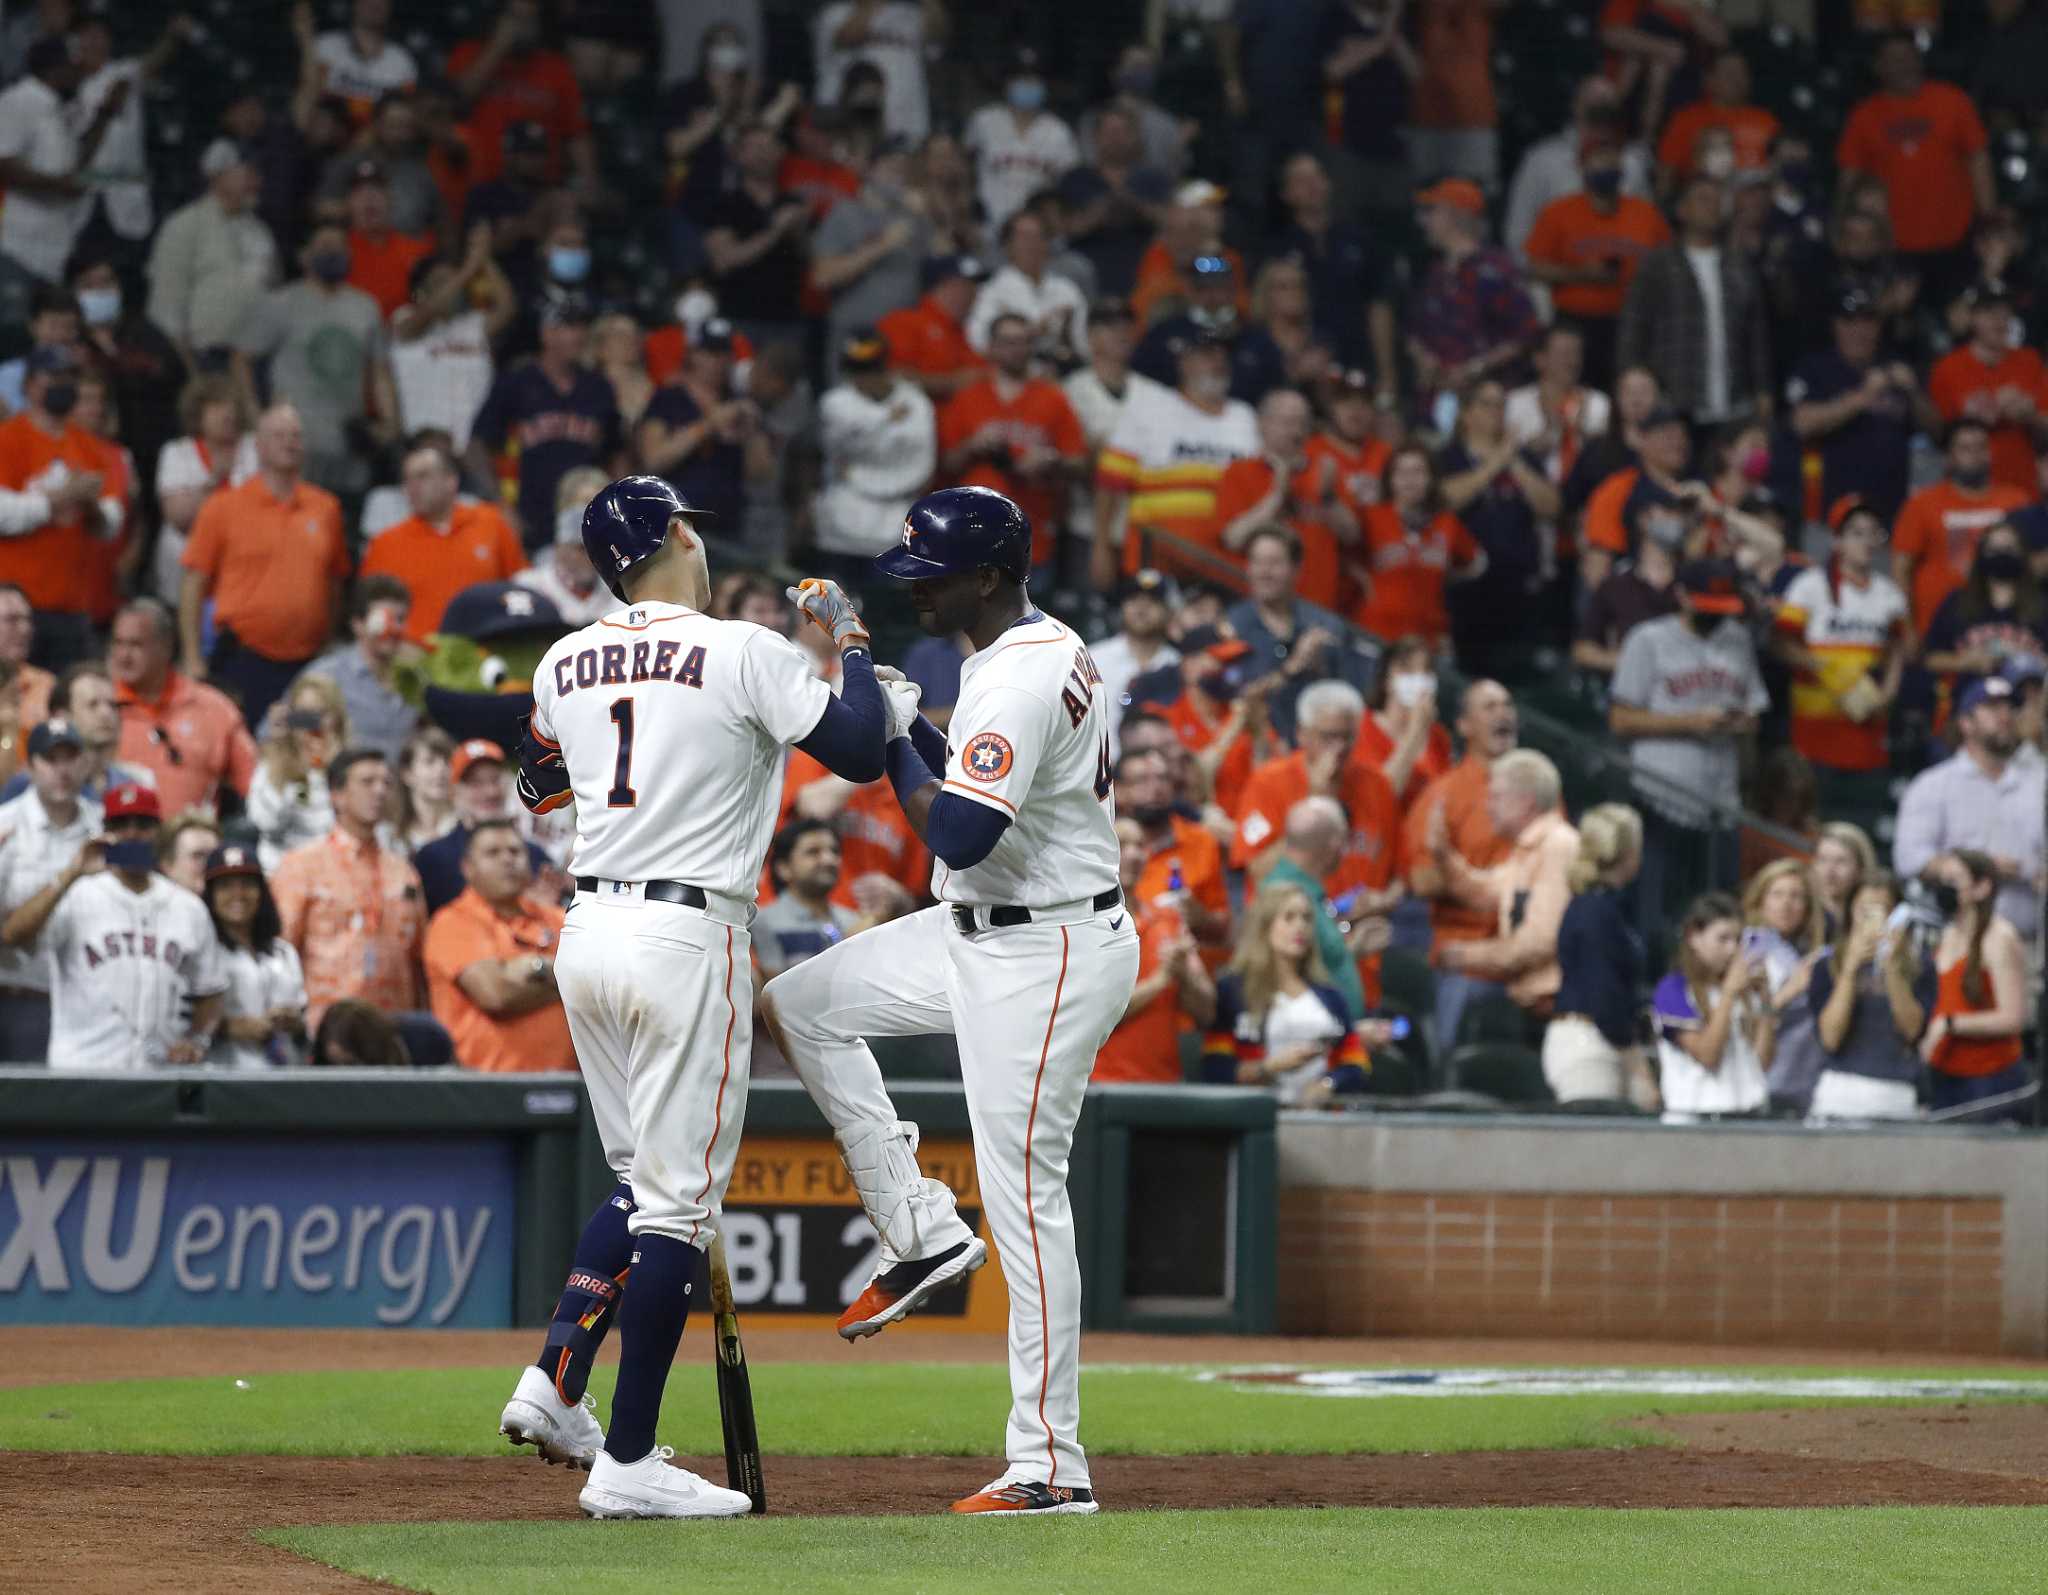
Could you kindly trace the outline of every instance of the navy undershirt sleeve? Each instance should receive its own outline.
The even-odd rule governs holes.
[[[1009,818],[986,804],[942,792],[936,795],[928,812],[924,838],[927,847],[952,870],[968,869],[988,856],[1009,824]],[[908,810],[910,796],[939,779],[917,745],[917,741],[937,741],[943,769],[943,736],[919,717],[910,735],[892,740],[886,750],[887,772],[900,802]],[[919,725],[928,735],[920,736]]]
[[[946,735],[921,714],[913,718],[907,735],[922,760],[936,779],[943,779],[943,773],[950,763]]]
[[[888,722],[886,705],[868,653],[855,648],[842,654],[842,688],[839,697],[828,699],[823,713],[811,733],[795,745],[833,773],[859,785],[875,781],[885,773],[883,744]]]

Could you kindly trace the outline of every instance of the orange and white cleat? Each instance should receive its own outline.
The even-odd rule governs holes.
[[[974,1494],[953,1503],[950,1509],[955,1514],[993,1515],[1002,1514],[1014,1515],[1095,1514],[1100,1509],[1091,1489],[1083,1487],[1056,1486],[1037,1481],[999,1479]]]
[[[986,1242],[972,1236],[931,1258],[901,1262],[881,1271],[839,1318],[836,1332],[849,1342],[873,1334],[918,1310],[936,1293],[961,1282],[985,1263],[988,1253]]]

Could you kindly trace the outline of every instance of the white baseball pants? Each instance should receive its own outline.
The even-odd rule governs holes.
[[[749,1082],[752,1024],[750,942],[744,907],[719,898],[706,910],[641,899],[636,892],[617,896],[579,894],[565,921],[554,971],[600,1138],[613,1173],[631,1183],[636,1207],[628,1222],[631,1233],[662,1233],[701,1247],[709,1244],[740,1142]]]
[[[983,1202],[1009,1291],[1008,1349],[1013,1400],[1006,1429],[1007,1477],[1089,1488],[1088,1460],[1078,1438],[1081,1285],[1067,1182],[1069,1152],[1095,1055],[1123,1012],[1136,979],[1139,943],[1128,910],[1081,911],[1068,923],[1042,923],[963,935],[941,905],[862,933],[775,978],[766,988],[786,1054],[835,1130],[879,1232],[892,1223],[915,1240],[898,1255],[929,1257],[968,1234],[948,1203],[929,1204],[918,1190],[915,1162],[897,1155],[857,1166],[853,1149],[885,1140],[898,1119],[865,1036],[953,1033],[957,1041]]]

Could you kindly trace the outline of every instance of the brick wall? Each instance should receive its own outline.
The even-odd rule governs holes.
[[[1995,1353],[2001,1348],[2001,1201],[1948,1198],[1430,1195],[1305,1188],[1280,1192],[1279,1327],[1285,1333],[1601,1337]]]

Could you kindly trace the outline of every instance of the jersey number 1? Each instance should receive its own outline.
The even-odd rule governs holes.
[[[607,796],[610,808],[628,808],[637,805],[637,795],[631,783],[634,730],[634,700],[629,696],[614,700],[610,707],[610,717],[617,729],[618,735],[614,782]]]

